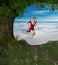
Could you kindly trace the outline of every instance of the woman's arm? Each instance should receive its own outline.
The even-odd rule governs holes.
[[[33,23],[31,24],[36,25],[36,22],[34,21],[31,22]]]

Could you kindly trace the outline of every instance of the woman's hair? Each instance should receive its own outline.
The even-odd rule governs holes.
[[[36,17],[31,18],[34,19],[36,19]]]

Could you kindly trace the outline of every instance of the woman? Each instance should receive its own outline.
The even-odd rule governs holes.
[[[28,22],[30,25],[29,29],[26,31],[31,33],[30,34],[29,37],[32,38],[35,34],[35,33],[34,29],[35,31],[34,27],[36,23],[36,17],[33,17],[32,20],[28,21]]]

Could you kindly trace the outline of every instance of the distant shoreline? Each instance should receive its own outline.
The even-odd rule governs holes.
[[[36,22],[43,23],[58,23],[58,21],[38,21]],[[19,23],[24,22],[25,23],[27,21],[14,21],[14,23]]]

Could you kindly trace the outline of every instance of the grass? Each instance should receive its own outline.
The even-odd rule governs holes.
[[[2,36],[4,35],[1,35],[0,40],[0,65],[54,65],[54,64],[48,61],[39,53],[34,49],[35,48],[31,46],[26,43],[26,41],[22,40],[18,42],[16,41],[18,40],[12,39],[12,40],[5,37]],[[5,38],[5,39],[4,40],[4,38]]]
[[[23,40],[19,42],[18,42],[14,40],[12,40],[11,43],[8,44],[7,55],[8,55],[7,59],[8,61],[8,65],[53,65],[53,63],[49,62],[46,60],[44,59],[46,58],[44,58],[37,52],[36,51],[33,47],[29,45]]]
[[[41,48],[45,53],[46,54],[52,58],[58,61],[58,41],[54,41],[50,42],[46,43],[48,44],[41,45]]]

